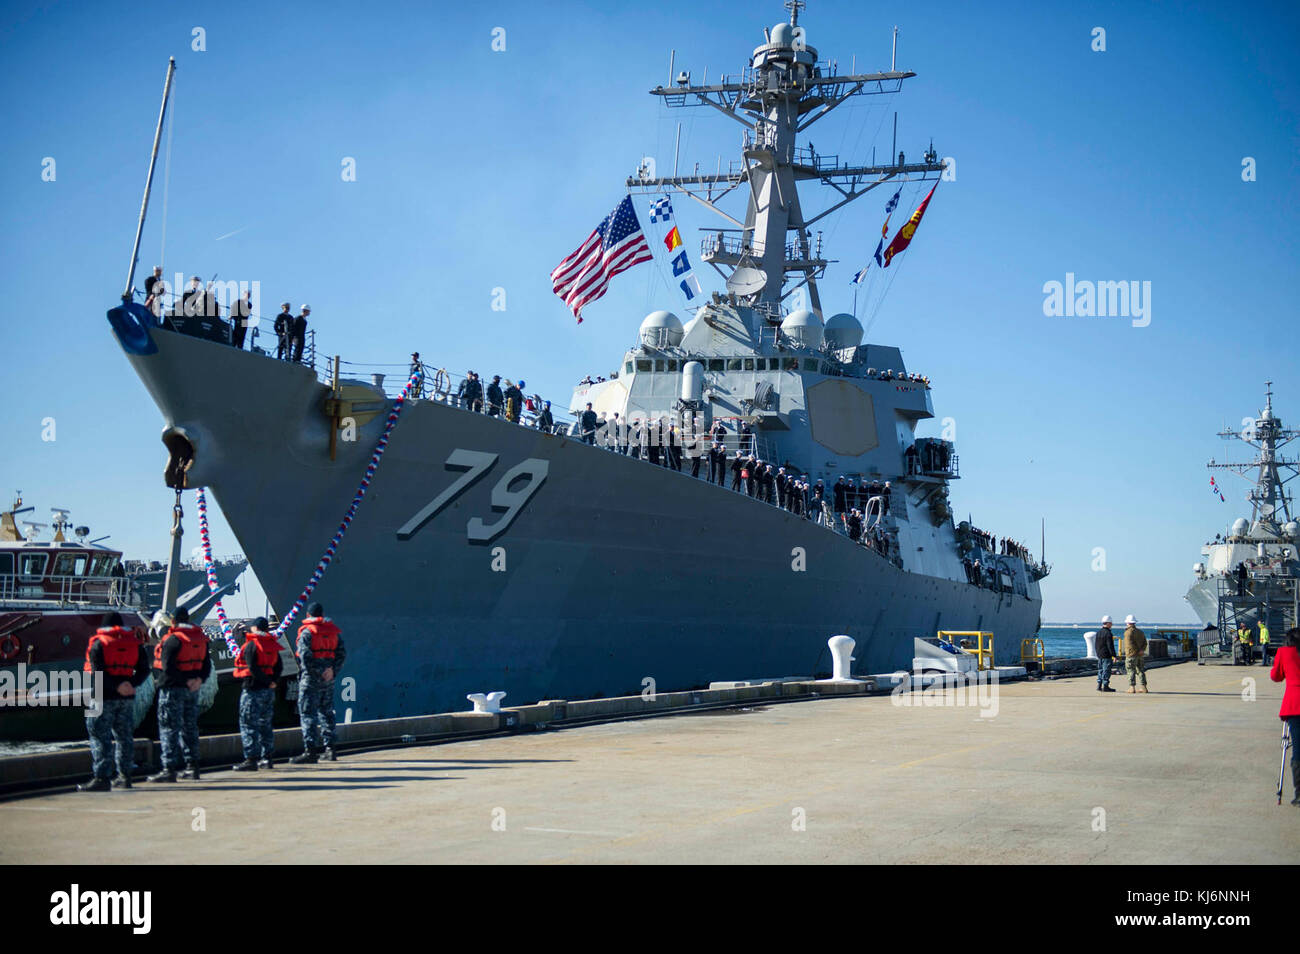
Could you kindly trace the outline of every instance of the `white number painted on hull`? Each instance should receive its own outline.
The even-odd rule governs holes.
[[[504,511],[499,520],[489,525],[480,517],[472,517],[467,523],[467,537],[470,542],[485,543],[493,540],[505,531],[544,482],[549,472],[549,461],[531,458],[517,465],[505,474],[492,490],[491,503],[493,511]],[[445,465],[447,469],[465,471],[455,482],[408,520],[396,533],[399,540],[408,540],[453,500],[467,490],[490,470],[499,458],[496,454],[456,448],[447,459]],[[513,484],[526,477],[529,483],[517,489],[511,489]]]

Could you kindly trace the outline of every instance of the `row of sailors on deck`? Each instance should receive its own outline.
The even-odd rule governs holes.
[[[170,294],[168,286],[162,277],[162,266],[154,266],[153,274],[145,278],[145,306],[160,322],[164,316],[174,319],[205,317],[219,319],[223,310],[211,285],[205,287],[199,275],[192,276],[186,289],[178,299]],[[274,319],[273,330],[277,339],[277,359],[300,362],[303,356],[311,307],[306,304],[302,305],[299,314],[293,315],[291,302],[281,303],[281,310]],[[256,324],[250,290],[246,290],[228,307],[230,343],[242,351],[250,329]],[[170,311],[164,311],[164,304],[169,298],[173,302]]]
[[[896,372],[891,369],[880,371],[874,368],[867,368],[866,377],[887,381],[895,380],[922,384],[926,389],[930,389],[930,380],[927,376],[916,373],[910,373],[903,371]]]
[[[1020,558],[1027,563],[1031,563],[1031,557],[1029,549],[1021,544],[1003,536],[1000,542],[996,536],[972,527],[971,534],[977,544],[984,550],[991,553]]]

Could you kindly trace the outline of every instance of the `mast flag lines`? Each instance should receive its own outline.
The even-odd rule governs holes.
[[[680,252],[673,256],[670,262],[673,275],[689,303],[703,294],[701,286],[693,271],[691,263],[683,244],[679,229],[675,221],[670,197],[665,196],[650,203],[650,222],[666,222],[670,228],[662,241],[670,254],[681,248]]]
[[[929,193],[912,215],[891,241],[884,251],[884,258],[883,267],[888,267],[893,257],[906,249],[918,227],[938,184],[937,180]]]
[[[890,218],[900,199],[902,188],[901,186],[888,202],[885,210],[886,218],[881,231],[881,237],[873,256],[878,266],[883,267],[882,257],[883,239],[887,237]],[[859,285],[865,280],[870,266],[870,261],[854,277],[849,284]]]
[[[1213,476],[1212,475],[1210,482],[1212,493],[1218,496],[1221,501],[1226,502],[1226,499],[1223,495]]]
[[[551,273],[554,293],[563,299],[581,324],[583,307],[604,295],[613,277],[640,263],[653,259],[629,196],[627,195],[572,254],[565,258]]]

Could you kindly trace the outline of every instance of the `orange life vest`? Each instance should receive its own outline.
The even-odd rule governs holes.
[[[254,667],[261,675],[269,677],[273,675],[275,662],[279,657],[279,643],[273,635],[263,632],[250,632],[236,655],[235,662],[234,677],[242,679],[251,678]],[[252,654],[252,663],[250,664],[250,650]]]
[[[305,631],[310,634],[310,649],[314,659],[324,661],[333,660],[338,643],[339,628],[328,618],[318,617],[309,617],[299,629],[299,637]]]
[[[154,669],[164,669],[162,650],[169,638],[176,636],[180,642],[174,661],[177,669],[182,672],[192,672],[196,674],[201,671],[208,652],[208,640],[201,628],[188,624],[181,624],[173,627],[164,635],[155,648],[154,661]]]
[[[141,642],[132,630],[120,626],[96,629],[87,646],[84,671],[92,672],[91,651],[97,642],[102,646],[104,672],[108,675],[121,678],[133,676],[138,661]]]

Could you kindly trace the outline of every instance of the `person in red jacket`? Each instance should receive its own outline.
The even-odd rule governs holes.
[[[1277,650],[1269,677],[1275,682],[1285,682],[1285,690],[1279,716],[1288,726],[1291,743],[1291,770],[1293,785],[1292,805],[1300,806],[1300,628],[1291,628],[1286,634],[1286,643]]]
[[[103,617],[102,623],[88,643],[84,668],[87,673],[102,673],[102,697],[93,708],[87,707],[86,723],[90,744],[94,778],[78,786],[79,791],[109,791],[112,787],[130,788],[134,764],[133,738],[134,722],[134,699],[136,688],[143,683],[149,672],[148,650],[133,631],[124,627],[121,615],[111,611]],[[119,775],[113,777],[114,754]]]

